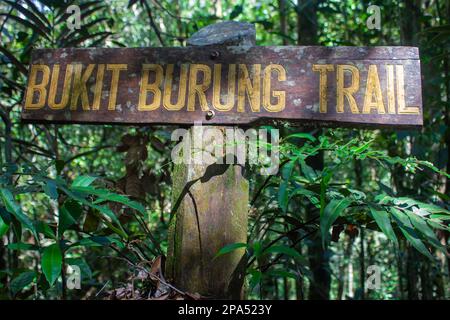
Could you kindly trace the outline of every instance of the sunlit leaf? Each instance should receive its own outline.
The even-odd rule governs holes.
[[[229,244],[221,248],[215,256],[214,259],[226,254],[230,253],[241,248],[246,248],[248,244],[244,243],[231,243],[233,244]]]
[[[81,176],[78,176],[73,182],[71,186],[72,188],[75,187],[86,187],[92,184],[97,178],[93,176],[85,175]]]
[[[9,224],[6,223],[0,215],[0,238],[1,238],[6,234],[9,229]]]

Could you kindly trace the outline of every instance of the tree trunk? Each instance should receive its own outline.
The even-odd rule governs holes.
[[[365,282],[366,278],[365,257],[365,250],[364,246],[365,242],[365,231],[364,226],[361,226],[360,231],[360,253],[359,257],[360,267],[360,289],[361,293],[360,297],[363,301],[365,298]],[[363,177],[363,170],[361,160],[354,159],[355,180],[355,184],[357,189],[362,191]]]
[[[287,23],[286,4],[286,0],[278,0],[278,4],[280,20],[280,32],[282,36],[282,43],[283,45],[287,45],[288,44],[287,33]]]
[[[417,253],[416,249],[408,245],[407,248],[407,252],[406,271],[408,296],[408,300],[419,300],[419,296],[418,281],[419,281],[418,274],[418,268],[417,264],[418,256],[417,258],[418,253]]]

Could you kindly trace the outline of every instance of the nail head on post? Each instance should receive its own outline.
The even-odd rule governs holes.
[[[206,118],[207,120],[211,120],[215,115],[215,112],[212,110],[208,110],[206,114]]]

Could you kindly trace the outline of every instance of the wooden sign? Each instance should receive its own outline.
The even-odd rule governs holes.
[[[140,48],[36,49],[32,55],[27,88],[23,103],[22,119],[29,122],[147,124],[193,124],[200,121],[204,124],[243,125],[278,120],[335,125],[420,126],[423,122],[421,91],[421,76],[418,49],[411,47],[303,47],[294,46],[270,47],[253,46],[218,47],[202,47],[170,48]]]

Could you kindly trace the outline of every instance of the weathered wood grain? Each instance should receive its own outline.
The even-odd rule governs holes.
[[[56,102],[60,102],[67,65],[82,64],[82,73],[90,63],[95,65],[87,84],[88,103],[92,106],[99,65],[105,65],[98,110],[81,106],[81,94],[74,108],[69,110],[74,90],[73,81],[67,106],[59,110],[50,109],[47,96],[42,108],[36,109],[23,109],[22,120],[30,122],[83,123],[148,124],[169,124],[188,125],[198,121],[204,124],[245,125],[276,120],[299,122],[303,124],[313,124],[352,126],[365,125],[404,127],[422,125],[421,73],[418,49],[413,47],[310,47],[294,46],[272,47],[248,46],[209,46],[181,48],[139,48],[37,49],[33,51],[31,65],[48,65],[51,74],[55,64],[59,64],[60,70],[56,88]],[[186,91],[183,93],[184,103],[179,111],[167,110],[163,104],[163,98],[157,110],[147,111],[139,110],[139,97],[143,64],[159,64],[163,70],[163,78],[159,88],[163,97],[168,64],[174,65],[171,95],[171,103],[177,102],[181,64],[188,64]],[[353,94],[358,110],[358,114],[352,112],[347,98],[344,94],[344,113],[337,112],[337,66],[349,65],[357,68],[359,75],[358,90]],[[246,65],[251,82],[255,80],[254,65],[261,65],[259,111],[253,112],[246,92],[244,110],[237,109],[240,65]],[[190,67],[200,64],[209,67],[211,74],[211,83],[205,92],[206,103],[213,113],[201,109],[198,95],[194,98],[195,111],[187,111],[189,95],[196,94],[190,91]],[[276,71],[269,72],[270,77],[269,103],[277,103],[274,91],[285,91],[285,102],[283,110],[270,113],[264,106],[264,76],[265,67],[272,64],[280,65],[286,72],[286,80],[280,81]],[[381,109],[371,108],[369,113],[363,114],[369,68],[376,68],[385,114],[380,114]],[[219,111],[214,104],[214,67],[217,63],[221,65],[220,101],[224,103],[229,99],[234,99],[234,104],[230,111]],[[328,72],[326,85],[327,112],[320,112],[320,72],[313,70],[313,65],[331,65],[333,70]],[[120,71],[117,96],[112,110],[107,110],[110,103],[112,70],[108,70],[108,64],[125,64],[127,69]],[[399,75],[395,66],[402,66],[404,95],[405,111],[417,110],[415,114],[399,114]],[[236,77],[232,79],[235,84],[235,91],[233,95],[228,94],[228,78],[230,65],[235,65]],[[343,88],[351,86],[351,73],[346,69],[343,73]],[[388,92],[389,81],[388,68],[395,70],[391,86],[392,90]],[[198,83],[204,82],[204,73],[199,72],[195,78]],[[388,112],[389,98],[395,104],[392,115]],[[52,75],[43,91],[48,96]],[[39,95],[36,89],[31,95],[34,99],[27,102],[37,101]],[[150,70],[148,83],[155,80],[155,74]],[[147,100],[150,104],[155,97],[149,90]],[[36,84],[42,81],[42,73],[37,72]],[[377,99],[374,94],[370,99]]]

